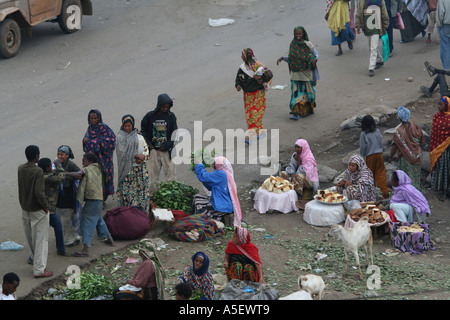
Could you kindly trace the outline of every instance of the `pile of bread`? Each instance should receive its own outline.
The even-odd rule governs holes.
[[[346,197],[339,193],[330,191],[331,190],[325,189],[327,190],[318,190],[317,195],[315,199],[322,202],[331,203],[342,203],[346,201]]]
[[[371,224],[376,224],[384,222],[385,220],[382,210],[375,205],[373,203],[362,208],[354,209],[354,210],[350,212],[350,217],[353,221],[357,222],[358,221],[363,217],[368,217],[370,225]]]
[[[422,232],[425,230],[417,223],[415,223],[410,226],[399,226],[397,229],[397,231],[402,232],[410,232],[414,233],[418,232]]]
[[[271,176],[265,180],[262,185],[262,188],[271,192],[278,193],[286,192],[292,190],[293,190],[293,185],[287,180],[283,179],[280,177],[278,177]]]

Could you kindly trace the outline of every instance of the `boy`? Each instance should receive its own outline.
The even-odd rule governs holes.
[[[360,34],[362,28],[365,35],[368,40],[370,52],[369,65],[369,76],[374,77],[374,70],[384,65],[383,59],[379,51],[379,43],[380,37],[384,35],[389,25],[389,17],[384,0],[358,0],[357,11],[355,20],[355,24],[357,29],[357,33]]]
[[[20,283],[20,279],[19,278],[15,273],[11,272],[4,275],[3,280],[2,287],[0,291],[0,300],[16,300],[15,293]]]
[[[57,171],[53,172],[52,167],[52,161],[48,158],[43,158],[38,161],[38,166],[43,170],[44,174],[45,191],[49,204],[49,209],[50,217],[49,215],[50,224],[54,229],[55,237],[56,239],[57,255],[67,256],[64,243],[64,239],[62,226],[61,222],[59,218],[55,213],[56,208],[56,204],[58,197],[58,193],[60,185],[65,179],[65,172],[58,160],[55,160],[54,163]]]
[[[190,299],[192,295],[192,290],[189,284],[188,284],[184,282],[179,282],[175,287],[175,294],[176,300],[190,300]]]
[[[89,257],[89,248],[92,244],[93,235],[95,230],[97,230],[98,236],[102,239],[106,239],[106,243],[115,246],[115,244],[104,221],[102,216],[103,196],[103,182],[105,177],[98,159],[96,155],[92,153],[86,153],[83,157],[82,162],[84,174],[79,186],[77,196],[77,200],[82,204],[84,203],[81,216],[81,234],[83,245],[83,249],[78,252],[74,252],[73,255],[79,257]]]

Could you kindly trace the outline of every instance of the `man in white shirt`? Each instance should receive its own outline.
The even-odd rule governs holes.
[[[20,279],[19,278],[15,273],[11,272],[4,275],[3,280],[2,287],[0,291],[0,300],[16,300],[15,293],[16,290],[20,283]]]

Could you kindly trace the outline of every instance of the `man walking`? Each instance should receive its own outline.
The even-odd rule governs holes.
[[[441,61],[443,65],[443,69],[450,70],[450,0],[439,0],[438,3],[436,13],[436,25],[438,29],[440,44],[440,55]]]
[[[18,186],[19,200],[22,210],[22,221],[26,237],[31,250],[30,262],[33,261],[33,273],[35,278],[48,277],[53,276],[52,272],[46,270],[48,254],[49,207],[47,198],[45,193],[44,176],[44,171],[35,165],[39,161],[40,153],[39,146],[31,145],[25,149],[25,153],[28,163],[18,166]]]

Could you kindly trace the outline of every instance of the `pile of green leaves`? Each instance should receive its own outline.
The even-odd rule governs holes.
[[[178,181],[166,181],[158,184],[158,190],[154,193],[152,197],[152,201],[158,208],[162,208],[175,210],[179,210],[183,211],[187,214],[191,214],[192,210],[192,204],[194,196],[200,191],[192,186],[187,185],[182,182]]]
[[[196,167],[195,159],[201,159],[203,164],[205,168],[209,168],[213,166],[214,162],[215,154],[216,156],[215,150],[210,151],[205,148],[201,149],[203,150],[198,150],[191,153],[191,171],[195,172],[195,165]]]
[[[80,275],[80,284],[79,288],[68,289],[64,300],[87,300],[104,295],[105,296],[112,295],[113,291],[116,289],[113,283],[108,278],[103,275],[96,274],[88,272],[82,272]]]

